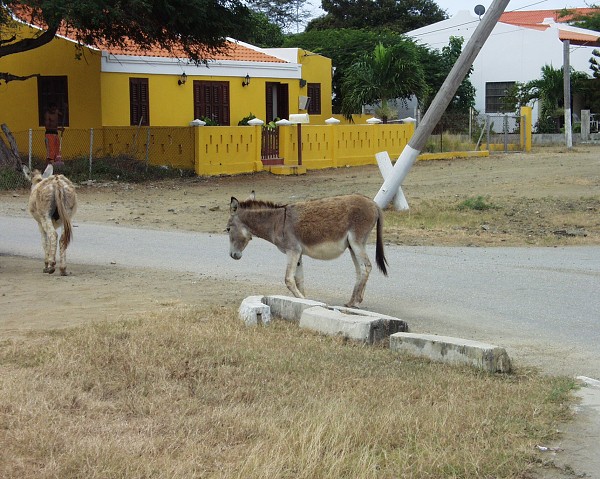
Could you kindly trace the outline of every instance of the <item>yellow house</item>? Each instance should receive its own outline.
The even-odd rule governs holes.
[[[209,119],[223,126],[234,126],[251,114],[265,122],[286,118],[291,114],[310,113],[311,124],[321,124],[332,115],[332,67],[330,59],[297,48],[265,49],[230,39],[226,53],[211,56],[206,64],[197,65],[182,57],[174,56],[165,50],[142,51],[133,44],[120,48],[99,49],[88,47],[78,48],[65,30],[47,45],[29,51],[0,58],[0,70],[17,76],[40,75],[24,81],[12,81],[0,86],[0,123],[6,123],[14,132],[43,126],[43,114],[50,103],[56,103],[64,115],[64,126],[75,128],[88,128],[134,126],[188,126],[193,119]],[[41,29],[18,19],[13,30],[2,35],[30,36]]]
[[[0,58],[0,71],[30,79],[0,84],[0,123],[6,123],[14,134],[20,151],[29,151],[29,158],[44,158],[44,112],[54,102],[62,113],[65,138],[61,145],[61,157],[67,161],[79,157],[99,158],[124,154],[150,164],[194,170],[198,175],[238,174],[267,170],[280,174],[299,174],[306,170],[375,163],[375,153],[386,150],[393,156],[399,155],[414,131],[414,125],[370,125],[362,117],[359,124],[351,124],[332,118],[332,64],[329,58],[297,48],[261,48],[231,39],[227,40],[227,52],[211,55],[206,64],[197,65],[185,58],[183,51],[169,52],[163,49],[142,52],[135,44],[125,42],[122,48],[104,48],[80,47],[64,29],[48,44],[29,51]],[[310,118],[308,125],[280,125],[275,129],[258,126],[237,126],[251,115],[268,124],[275,119]],[[43,29],[26,21],[15,19],[14,30],[3,29],[0,39],[15,37],[29,38]],[[215,126],[197,128],[197,118]]]

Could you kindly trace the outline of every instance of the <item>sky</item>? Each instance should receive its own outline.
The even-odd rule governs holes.
[[[566,7],[571,8],[584,8],[592,4],[600,4],[599,0],[511,0],[505,11],[521,10],[547,10],[545,9],[558,10]],[[451,16],[461,10],[467,10],[474,14],[474,7],[479,4],[483,5],[486,9],[492,4],[492,0],[435,0],[436,4]],[[310,0],[314,16],[318,16],[324,13],[320,8],[321,0]]]
[[[544,10],[548,9],[555,10],[559,10],[563,8],[584,8],[590,5],[598,2],[595,0],[587,0],[587,2],[583,0],[511,0],[508,5],[505,11],[523,10]],[[435,0],[435,2],[451,16],[461,10],[469,10],[472,14],[475,6],[479,4],[483,5],[486,9],[492,4],[492,0]]]

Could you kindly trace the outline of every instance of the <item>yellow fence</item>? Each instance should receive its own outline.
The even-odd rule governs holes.
[[[110,127],[85,130],[66,128],[62,136],[61,148],[64,161],[89,157],[91,161],[104,157],[129,156],[152,165],[163,165],[174,168],[194,170],[196,174],[204,176],[230,174],[250,173],[264,170],[261,158],[261,126],[191,127]],[[279,126],[279,154],[285,165],[297,165],[300,159],[305,168],[314,169],[375,164],[375,153],[387,150],[391,157],[398,157],[415,130],[412,124],[343,125],[307,125]],[[29,156],[42,161],[45,155],[44,129],[39,128],[13,133],[23,157]],[[302,154],[299,159],[299,144]]]

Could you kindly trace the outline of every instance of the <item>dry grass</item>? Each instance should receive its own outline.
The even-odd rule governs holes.
[[[483,197],[483,204],[490,207],[486,209],[476,209],[478,197],[456,198],[452,201],[438,199],[414,201],[409,212],[398,212],[388,209],[385,216],[385,238],[389,243],[415,245],[458,246],[470,245],[485,246],[521,246],[525,245],[552,246],[595,245],[600,244],[600,197],[594,196],[576,199],[546,198]]]
[[[293,324],[277,321],[267,328],[245,328],[232,310],[217,309],[206,311],[178,307],[142,317],[35,335],[22,342],[8,341],[0,344],[0,477],[7,478],[301,478],[526,478],[535,460],[534,444],[547,442],[555,433],[557,422],[566,419],[572,379],[541,376],[528,370],[509,375],[489,375],[470,369],[455,368],[401,357],[385,348],[367,347],[305,332]]]

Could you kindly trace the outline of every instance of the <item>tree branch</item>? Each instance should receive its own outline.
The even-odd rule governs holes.
[[[17,42],[7,45],[0,46],[0,58],[8,55],[28,51],[42,46],[50,42],[55,36],[59,26],[55,27],[52,27],[45,31],[40,36],[33,38],[25,38]]]
[[[11,36],[13,37],[4,40],[0,40],[0,45],[7,44],[9,44],[15,41],[17,37],[16,36],[16,35]]]
[[[6,84],[7,83],[11,81],[24,81],[30,78],[42,76],[38,73],[24,76],[19,76],[11,74],[7,72],[0,72],[0,81],[4,80]]]

